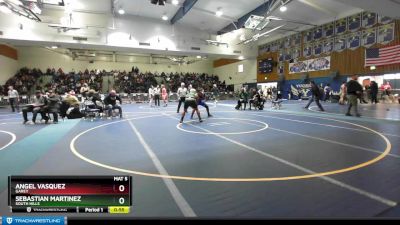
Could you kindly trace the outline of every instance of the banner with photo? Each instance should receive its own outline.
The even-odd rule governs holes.
[[[308,59],[307,65],[308,63],[308,72],[316,71],[329,70],[331,66],[331,57],[329,56],[325,57],[315,59],[309,60]]]
[[[328,38],[333,36],[335,31],[335,25],[332,21],[332,23],[325,24],[323,27],[323,37]]]
[[[314,43],[313,51],[313,55],[318,56],[323,53],[323,51],[324,45],[322,41],[320,42],[318,42]]]
[[[347,48],[353,50],[354,50],[360,47],[361,45],[361,33],[360,31],[358,32],[352,33],[348,35],[347,42]]]
[[[290,63],[289,66],[289,74],[300,73],[307,72],[308,68],[308,61],[301,61],[294,63]]]
[[[355,14],[357,15],[350,16],[348,19],[348,30],[352,32],[359,30],[361,27],[361,14]]]
[[[344,19],[340,19],[335,22],[335,34],[338,35],[345,33],[347,30],[347,18],[342,18]]]
[[[394,21],[393,20],[391,17],[389,17],[381,15],[378,14],[378,23],[381,24],[388,24]]]
[[[371,28],[363,31],[362,38],[362,45],[367,48],[371,47],[372,46],[377,43],[376,38],[376,28]]]
[[[335,42],[334,51],[339,52],[341,52],[345,50],[347,46],[346,45],[346,36],[344,35],[340,36],[338,36],[335,38]]]
[[[366,28],[370,28],[377,24],[378,20],[377,18],[377,14],[372,12],[363,12],[362,23],[362,27]]]
[[[332,57],[328,56],[326,57],[322,57],[294,63],[290,63],[289,66],[289,74],[300,73],[316,71],[329,70],[331,66],[331,58]]]
[[[387,44],[393,41],[394,39],[394,34],[395,24],[393,23],[391,24],[383,25],[379,27],[377,33],[378,33],[377,38],[378,41],[376,42],[383,44]]]
[[[334,51],[335,39],[333,38],[328,38],[330,39],[326,39],[324,42],[324,46],[323,53],[328,54]]]

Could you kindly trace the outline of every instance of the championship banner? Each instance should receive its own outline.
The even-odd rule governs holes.
[[[290,63],[289,66],[289,74],[300,73],[307,72],[308,66],[308,61],[300,61],[302,62]]]
[[[366,28],[370,28],[377,24],[378,20],[377,18],[377,14],[372,12],[363,12],[362,19],[362,27]]]
[[[335,31],[335,25],[334,23],[330,23],[323,26],[323,37],[328,38],[333,36]]]
[[[284,54],[284,61],[288,61],[292,60],[292,50],[288,48],[289,49],[285,49]]]
[[[394,34],[395,24],[393,23],[391,24],[383,25],[379,27],[378,28],[378,33],[377,42],[383,44],[387,44],[393,41],[394,39]]]
[[[328,70],[330,69],[331,61],[331,57],[329,56],[325,57],[315,59],[309,60],[308,61],[308,72],[317,71]]]
[[[283,62],[285,59],[285,54],[284,50],[280,50],[278,56],[279,54],[278,58],[278,62]]]
[[[334,40],[335,40],[334,38],[330,38],[330,39],[325,40],[324,45],[323,53],[328,54],[334,51],[334,44],[335,44]]]
[[[286,39],[285,37],[284,44],[284,48],[289,48],[291,45],[291,37],[287,37]]]
[[[303,42],[306,43],[311,42],[313,39],[313,31],[310,30],[303,33]]]
[[[347,41],[345,36],[343,35],[341,36],[337,36],[335,39],[335,45],[334,50],[337,52],[341,52],[346,49],[346,41]]]
[[[378,23],[381,24],[388,24],[394,21],[393,20],[391,17],[389,17],[381,15],[378,14]]]
[[[312,54],[312,44],[308,44],[304,46],[303,53],[303,57],[310,57]]]
[[[347,18],[342,18],[344,19],[337,20],[335,23],[335,34],[338,35],[345,33],[347,30]]]
[[[352,16],[348,18],[348,30],[352,32],[359,30],[361,27],[361,14],[357,14],[357,15]]]
[[[301,49],[299,48],[295,48],[291,51],[292,59],[296,59],[300,57],[300,55]]]
[[[367,48],[368,48],[376,44],[376,28],[370,28],[372,29],[367,29],[363,31],[362,38],[362,45]]]
[[[354,50],[360,47],[361,45],[361,32],[354,32],[356,33],[352,33],[348,36],[347,43],[347,48],[353,50]]]
[[[297,35],[293,35],[291,39],[291,45],[292,47],[296,47],[300,46],[301,42],[301,34],[295,34]]]
[[[323,42],[316,42],[315,44],[314,42],[313,55],[318,56],[323,53],[323,50],[324,46]]]
[[[322,27],[318,27],[314,29],[313,34],[313,38],[314,40],[318,40],[322,38],[323,36],[323,31]]]

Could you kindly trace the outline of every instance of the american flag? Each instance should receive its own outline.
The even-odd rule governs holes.
[[[365,60],[365,66],[376,66],[393,64],[400,63],[400,45],[396,45],[394,46],[382,48],[376,48],[366,49]]]

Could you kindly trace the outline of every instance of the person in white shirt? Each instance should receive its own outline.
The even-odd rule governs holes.
[[[188,108],[190,107],[196,112],[198,116],[199,122],[203,122],[201,118],[199,110],[198,111],[197,98],[198,98],[196,89],[194,89],[190,84],[188,88],[189,90],[186,96],[184,107],[184,111],[181,118],[180,123],[183,123],[183,120],[186,114]]]
[[[154,87],[151,85],[148,91],[149,99],[149,105],[151,108],[152,106],[153,108],[152,103],[154,96]]]
[[[18,91],[13,89],[13,86],[9,86],[8,89],[9,89],[8,94],[9,102],[12,109],[12,113],[13,111],[14,113],[16,108],[17,112],[19,112],[19,96]]]
[[[178,89],[177,94],[179,98],[178,108],[177,109],[177,113],[179,113],[180,109],[182,103],[185,103],[185,99],[188,91],[185,86],[185,83],[181,83],[181,87]]]
[[[160,106],[160,92],[161,90],[159,85],[158,85],[152,90],[154,90],[154,94],[155,106]]]

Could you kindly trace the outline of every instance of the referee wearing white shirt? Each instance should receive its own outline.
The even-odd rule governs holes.
[[[177,112],[178,114],[182,103],[184,104],[185,102],[186,96],[188,92],[188,91],[185,86],[185,83],[181,83],[181,87],[178,89],[177,94],[179,98],[179,102],[177,110]]]
[[[9,86],[8,89],[9,89],[8,94],[9,102],[11,106],[12,110],[12,112],[16,112],[15,111],[16,108],[18,113],[19,111],[19,96],[18,91],[13,89],[13,86]]]

